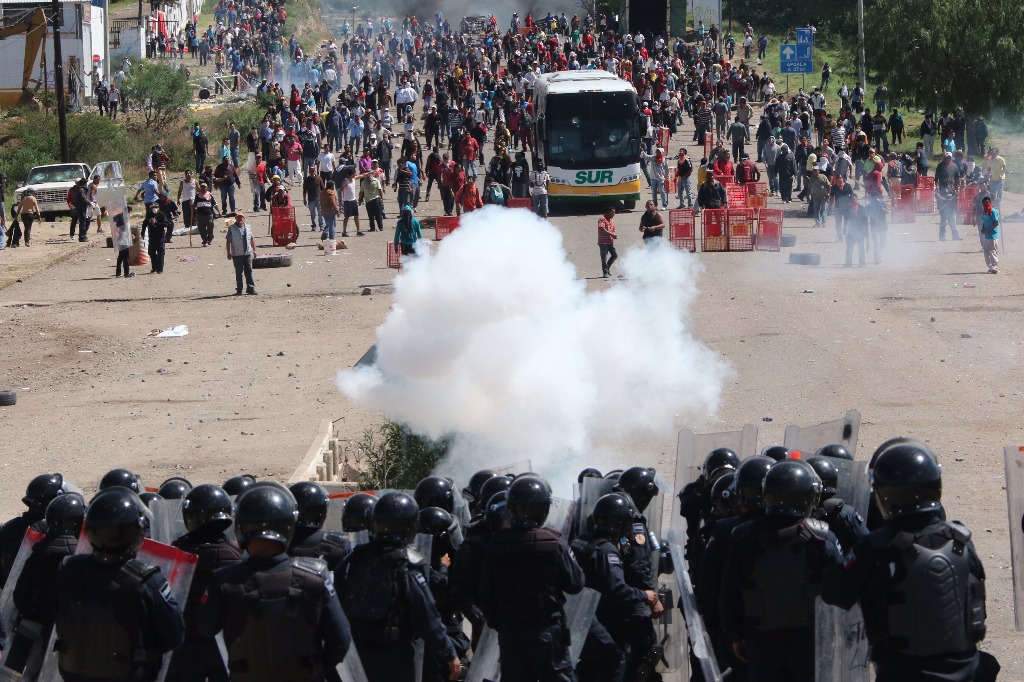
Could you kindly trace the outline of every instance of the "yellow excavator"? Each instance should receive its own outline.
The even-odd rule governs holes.
[[[25,47],[22,86],[22,92],[17,107],[40,106],[34,95],[41,85],[40,81],[32,79],[32,72],[42,45],[47,33],[46,18],[42,8],[37,7],[29,13],[26,13],[20,20],[0,27],[0,39],[21,35],[25,35]],[[29,88],[34,83],[34,88]]]

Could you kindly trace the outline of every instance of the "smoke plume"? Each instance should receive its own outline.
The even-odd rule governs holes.
[[[656,248],[633,247],[619,262],[624,279],[589,293],[567,258],[558,229],[526,211],[490,207],[463,216],[461,226],[429,253],[425,245],[396,278],[392,310],[378,330],[376,365],[340,372],[339,389],[352,400],[378,410],[429,437],[456,434],[456,445],[441,469],[461,482],[478,468],[529,459],[564,495],[576,475],[575,457],[635,434],[672,434],[677,427],[674,418],[704,418],[716,410],[729,371],[723,360],[690,333],[688,309],[694,297],[701,267],[697,258],[661,242]],[[625,462],[636,461],[632,453],[623,454]]]

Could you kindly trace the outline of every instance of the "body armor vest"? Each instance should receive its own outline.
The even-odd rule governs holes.
[[[560,535],[555,531],[545,528],[533,529],[506,529],[495,535],[488,549],[492,578],[502,594],[496,605],[496,612],[501,625],[531,625],[550,622],[553,616],[560,613],[564,604],[564,596],[556,588],[559,578],[559,553]]]
[[[797,524],[780,530],[757,529],[748,537],[742,550],[745,554],[742,593],[746,625],[753,630],[762,632],[815,627],[815,599],[820,594],[822,568],[818,553],[812,543],[818,542],[814,533],[828,531],[823,523],[811,520],[804,520]]]

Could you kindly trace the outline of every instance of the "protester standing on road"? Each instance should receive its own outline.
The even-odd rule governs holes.
[[[199,123],[195,123],[193,133],[193,151],[195,159],[195,171],[197,174],[202,172],[209,149],[209,141],[205,133],[202,129]]]
[[[253,234],[245,219],[244,213],[238,211],[235,215],[235,222],[228,228],[226,240],[226,252],[228,260],[233,262],[235,271],[236,291],[235,296],[242,295],[242,280],[244,274],[246,286],[246,295],[257,295],[252,270],[253,260],[256,253],[256,248]]]
[[[194,210],[194,222],[197,226],[204,248],[212,243],[214,236],[214,220],[218,207],[213,194],[205,183],[200,183],[195,199]]]
[[[614,217],[616,213],[615,207],[610,206],[605,209],[604,215],[598,220],[598,242],[601,260],[602,270],[604,279],[610,277],[610,268],[617,259],[617,253],[613,242],[617,239]]]
[[[662,237],[665,225],[662,215],[658,212],[657,207],[654,201],[648,200],[645,205],[646,210],[641,216],[639,230],[642,234],[645,245],[650,246],[654,244],[653,239]]]
[[[41,217],[40,209],[33,189],[27,189],[24,193],[19,206],[18,212],[23,228],[24,243],[26,247],[31,247],[31,230],[34,220]]]
[[[190,230],[196,223],[194,208],[195,198],[198,192],[198,182],[194,179],[192,170],[186,170],[184,179],[179,184],[177,195],[177,202],[181,207],[185,227]]]
[[[234,166],[231,163],[229,155],[224,155],[221,161],[214,171],[214,181],[217,185],[220,191],[222,208],[226,213],[230,204],[230,213],[234,213],[236,209],[235,198],[235,190],[236,186],[240,186],[240,181]]]
[[[982,199],[981,232],[981,240],[983,251],[989,274],[998,274],[998,262],[999,214],[998,209],[994,208],[991,198],[987,196]]]
[[[412,207],[408,205],[402,207],[400,217],[396,225],[396,229],[394,243],[396,249],[400,248],[402,255],[411,255],[415,254],[415,243],[422,239],[421,227],[418,219],[413,216]]]
[[[686,208],[693,208],[693,199],[691,181],[691,177],[693,173],[693,165],[688,156],[686,148],[682,148],[679,153],[675,174],[676,188],[678,203],[677,209],[682,209],[684,195],[686,199]]]

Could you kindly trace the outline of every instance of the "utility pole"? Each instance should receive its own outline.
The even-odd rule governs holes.
[[[864,20],[864,0],[858,0],[858,71],[861,85],[866,91],[867,87],[866,74],[866,62]]]
[[[63,164],[70,161],[69,157],[66,114],[64,74],[60,33],[62,22],[62,8],[59,0],[52,0],[52,9],[53,15],[52,19],[54,50],[55,91],[56,95],[58,116],[61,160]]]

